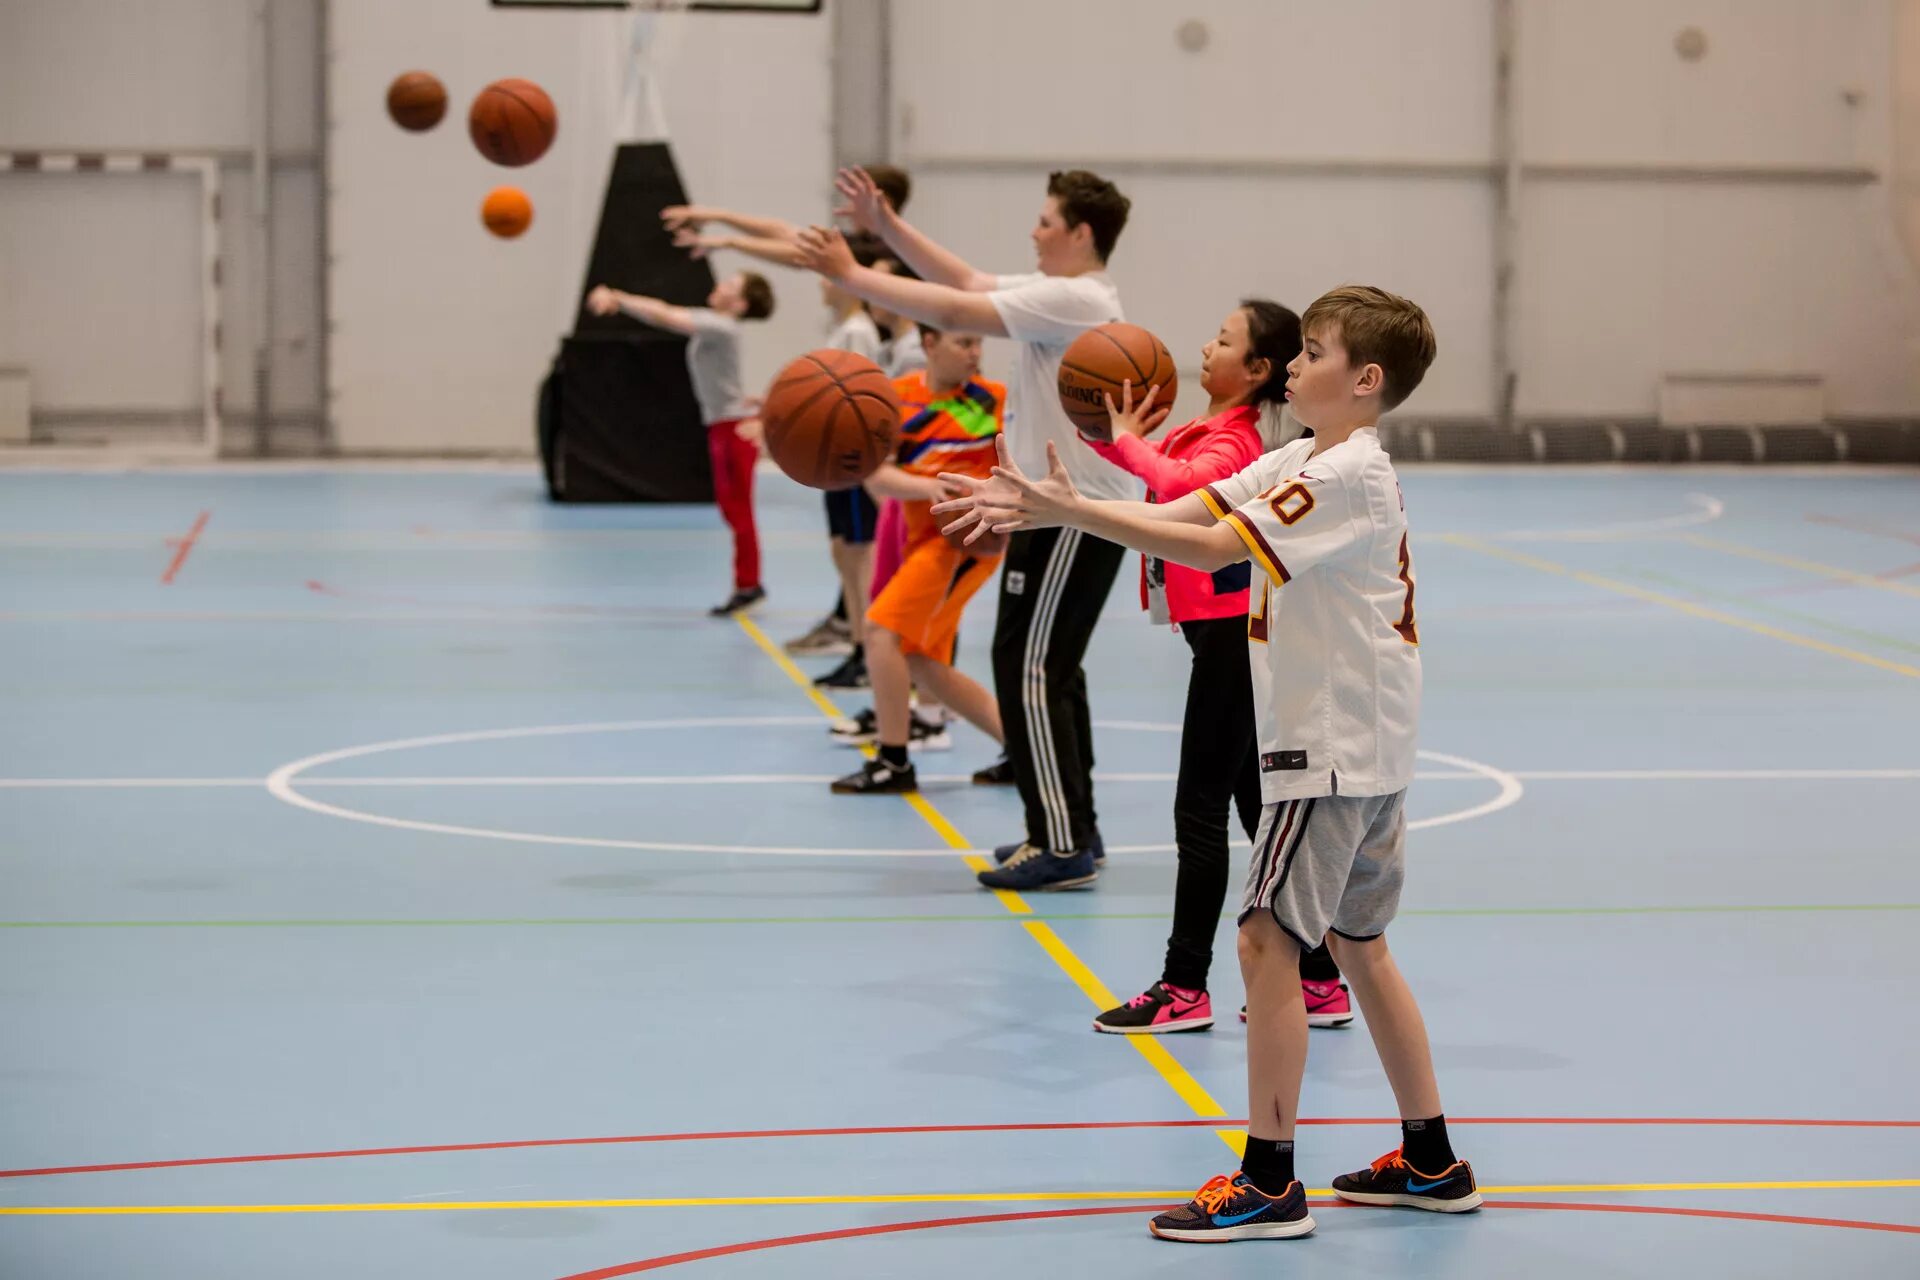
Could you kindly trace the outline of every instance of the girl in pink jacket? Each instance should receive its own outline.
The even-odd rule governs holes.
[[[1143,606],[1155,621],[1175,623],[1192,653],[1174,812],[1178,863],[1173,922],[1162,978],[1144,993],[1094,1019],[1097,1032],[1151,1034],[1206,1029],[1214,1022],[1207,987],[1214,940],[1229,881],[1228,816],[1232,806],[1251,840],[1262,812],[1252,689],[1246,635],[1251,566],[1244,562],[1212,574],[1143,556],[1141,588]],[[1153,409],[1149,389],[1137,389],[1144,404],[1112,414],[1113,442],[1085,442],[1108,460],[1146,481],[1149,501],[1169,502],[1240,471],[1282,439],[1286,366],[1301,349],[1300,321],[1295,313],[1267,299],[1247,299],[1229,313],[1202,352],[1201,386],[1211,398],[1206,416],[1171,430],[1156,444],[1144,438],[1163,422],[1170,409]],[[1342,1026],[1353,1018],[1344,985],[1323,943],[1302,959],[1302,984],[1311,1023]]]

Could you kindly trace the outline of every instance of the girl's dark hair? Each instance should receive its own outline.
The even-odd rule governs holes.
[[[1270,404],[1277,408],[1283,403],[1287,377],[1286,366],[1298,356],[1302,347],[1302,330],[1300,317],[1289,309],[1268,299],[1247,297],[1238,304],[1247,317],[1249,336],[1249,358],[1265,358],[1271,363],[1268,379],[1253,391],[1249,403],[1257,408]]]

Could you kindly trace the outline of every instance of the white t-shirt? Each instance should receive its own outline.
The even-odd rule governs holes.
[[[863,307],[854,311],[831,331],[826,343],[827,348],[853,352],[881,365],[882,359],[882,342],[877,324]]]
[[[883,345],[883,359],[879,362],[890,380],[925,367],[926,363],[925,353],[919,329],[911,322],[903,321],[895,337]]]
[[[1297,440],[1260,457],[1241,472],[1198,491],[1209,510],[1239,534],[1258,573],[1249,614],[1249,648],[1258,727],[1263,802],[1326,795],[1385,795],[1407,788],[1413,776],[1421,681],[1408,527],[1397,477],[1375,429],[1368,428],[1315,456],[1313,438]]]
[[[1104,271],[1073,277],[1056,277],[1036,274],[997,277],[995,290],[988,294],[1010,336],[1018,344],[1014,374],[1010,382],[1003,431],[1014,461],[1029,477],[1043,477],[1047,471],[1046,442],[1053,441],[1077,489],[1086,496],[1105,499],[1139,499],[1143,494],[1142,482],[1086,447],[1058,401],[1058,371],[1065,349],[1087,328],[1124,319],[1115,285]]]
[[[739,319],[707,308],[687,308],[692,327],[686,350],[686,359],[694,391],[705,423],[744,418],[748,412],[741,381],[739,347],[742,323]]]

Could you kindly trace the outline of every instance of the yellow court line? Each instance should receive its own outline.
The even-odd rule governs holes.
[[[1176,1203],[1191,1198],[1191,1188],[1115,1191],[899,1193],[887,1194],[629,1198],[499,1201],[315,1203],[213,1205],[0,1206],[0,1217],[274,1214],[433,1212],[583,1209],[594,1208],[713,1208],[863,1205],[1135,1201]],[[1600,1184],[1542,1184],[1480,1187],[1483,1196],[1705,1192],[1710,1191],[1920,1189],[1920,1179],[1880,1180],[1720,1181]],[[1331,1188],[1311,1188],[1305,1194],[1316,1197],[1333,1196]]]
[[[1564,576],[1588,585],[1673,609],[1679,612],[1911,678],[1920,679],[1920,668],[1844,647],[1727,613],[1675,597],[1579,570],[1525,553],[1490,544],[1463,535],[1441,535],[1441,540],[1555,575]]]
[[[1123,1036],[1199,1118],[1225,1117],[1227,1112],[1155,1036]],[[1083,991],[1098,1010],[1110,1009],[1120,1002],[1045,922],[1028,919],[1023,925],[1065,974]],[[736,613],[735,618],[747,635],[831,718],[840,719],[843,713],[813,685],[804,672],[747,616]],[[972,846],[940,811],[920,793],[907,794],[906,801],[950,847],[963,854],[967,865],[976,872],[991,869],[988,862],[972,851]],[[1011,914],[1032,917],[1032,907],[1016,892],[993,889],[994,895]],[[1245,1134],[1221,1129],[1217,1134],[1235,1153],[1241,1152]]]
[[[1823,563],[1780,554],[1700,535],[1679,535],[1678,540],[1707,549],[1790,568],[1803,572],[1831,578],[1859,586],[1920,598],[1920,588],[1910,584],[1864,574]]]

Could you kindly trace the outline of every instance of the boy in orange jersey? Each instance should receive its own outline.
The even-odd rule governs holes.
[[[981,544],[960,548],[943,537],[929,508],[953,492],[934,477],[944,472],[986,477],[994,466],[1006,395],[1005,386],[979,377],[982,338],[920,327],[926,366],[892,383],[902,402],[902,428],[894,462],[882,466],[865,484],[875,496],[902,500],[907,526],[906,550],[900,566],[868,609],[866,637],[867,663],[874,698],[876,755],[859,771],[832,783],[833,792],[845,794],[894,794],[917,790],[917,776],[908,755],[912,689],[917,685],[998,742],[1005,740],[995,694],[952,666],[957,630],[965,605],[998,568],[1002,548]]]

